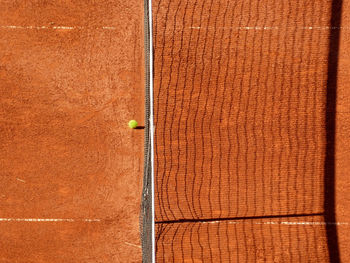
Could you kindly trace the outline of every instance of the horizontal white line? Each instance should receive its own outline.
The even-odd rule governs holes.
[[[217,27],[217,29],[227,28],[231,29],[232,28],[232,29],[241,30],[277,30],[280,28],[278,27],[266,27],[268,26],[261,27],[257,26],[251,27],[245,26],[243,27]],[[195,29],[199,29],[202,27],[196,26],[198,27],[194,26],[192,26],[188,28]],[[209,27],[209,29],[213,29],[215,27]]]
[[[278,224],[287,225],[347,225],[350,223],[346,222],[290,222],[286,221],[288,222],[281,222]]]
[[[350,225],[349,222],[308,222],[310,221],[303,222],[299,222],[283,221],[279,222],[275,221],[269,221],[265,222],[250,222],[253,224],[262,225],[260,224],[271,225],[279,225],[277,224],[284,225]],[[242,221],[225,221],[229,224],[243,224],[246,222]],[[212,224],[221,223],[224,221],[217,220],[219,221],[201,222],[203,223],[207,223]]]
[[[227,29],[244,30],[277,30],[286,29],[282,26],[271,26],[273,27],[267,26],[251,26],[253,27],[246,26],[243,26],[239,27],[216,27],[215,29]],[[312,30],[335,30],[346,29],[350,29],[350,27],[346,26],[345,27],[341,26],[340,27],[320,26],[304,26],[300,27],[288,27],[287,29],[293,29]],[[201,29],[201,27],[199,26],[191,26],[190,29]],[[204,27],[204,29],[211,29],[211,30],[215,28],[214,27],[210,27],[208,28]]]
[[[102,220],[100,219],[73,219],[65,218],[61,219],[55,218],[0,218],[0,222],[99,222]]]
[[[71,30],[75,29],[75,27],[67,26],[54,26],[51,28],[56,29],[62,29]]]
[[[71,26],[32,26],[2,25],[0,28],[7,29],[26,29],[49,30],[71,30],[92,29],[115,30],[117,28],[112,26],[94,27]],[[246,26],[241,26],[239,27],[218,27],[215,29],[219,29],[226,28],[240,30],[276,30],[285,29],[284,27],[278,26],[250,26],[252,27]],[[331,30],[350,29],[350,27],[346,26],[335,27],[325,26],[303,26],[301,27],[287,27],[290,28],[300,29],[307,30]],[[190,29],[196,29],[198,30],[202,28],[199,26],[191,26]],[[207,29],[212,29],[215,27],[210,27],[208,28],[204,28]]]
[[[7,25],[2,25],[0,28],[7,29],[28,29],[47,30],[72,30],[91,29],[97,29],[110,30],[114,30],[117,28],[115,27],[109,26],[99,27],[95,27],[89,28],[91,27],[72,26],[25,26]]]
[[[117,28],[113,27],[102,27],[102,29],[115,30]]]

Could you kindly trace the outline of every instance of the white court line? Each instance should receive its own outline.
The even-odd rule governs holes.
[[[239,27],[218,27],[214,29],[231,29],[231,28],[237,30],[281,30],[283,27],[284,31],[285,29],[284,27],[272,26],[250,26],[252,27],[246,26],[243,26]],[[328,26],[305,26],[301,27],[289,27],[286,29],[291,29],[308,30],[345,30],[343,29],[349,30],[350,28],[349,26],[332,27]],[[202,27],[198,26],[191,26],[190,29],[198,29],[198,30]],[[211,27],[207,28],[213,30],[214,28],[215,27]]]
[[[102,29],[113,30],[117,29],[115,28],[117,27],[113,27],[107,26],[109,27],[104,26],[106,27],[102,27]]]
[[[280,222],[280,224],[285,225],[349,225],[349,223],[347,222],[293,222],[284,221]],[[275,222],[271,222],[269,223],[273,223]]]
[[[27,29],[46,30],[72,30],[91,29],[95,29],[112,30],[116,30],[116,27],[110,26],[96,27],[92,27],[72,26],[26,26],[8,25],[1,25],[0,28],[5,29]]]
[[[322,222],[302,221],[298,221],[300,222],[294,221],[295,222],[289,221],[280,221],[282,222],[274,221],[268,221],[264,222],[251,222],[251,224],[262,225],[262,224],[269,225],[340,225],[350,225],[350,223],[348,222]],[[231,224],[245,224],[245,222],[240,220],[241,221],[229,221],[226,223]],[[203,222],[201,223],[214,224],[221,223],[224,221],[218,220],[217,221]]]
[[[0,218],[0,222],[99,222],[102,220],[100,219],[79,219],[61,218]]]

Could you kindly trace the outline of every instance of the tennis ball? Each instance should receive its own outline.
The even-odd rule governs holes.
[[[135,129],[138,125],[137,121],[135,120],[130,120],[128,124],[128,125],[131,129]]]

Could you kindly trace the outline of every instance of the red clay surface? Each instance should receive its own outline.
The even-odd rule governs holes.
[[[142,126],[144,116],[143,3],[139,1],[12,1],[2,1],[0,3],[0,180],[0,262],[36,263],[45,262],[102,262],[141,262],[139,231],[139,215],[143,168],[143,130],[129,130],[127,124],[130,119],[137,119]],[[16,221],[24,218],[45,219],[73,219],[69,221],[36,222]]]
[[[231,262],[255,262],[264,259],[268,262],[329,262],[326,239],[325,224],[313,224],[315,214],[319,215],[316,220],[323,221],[325,192],[324,187],[326,148],[326,102],[331,10],[332,0],[304,1],[226,1],[168,1],[153,0],[155,67],[155,92],[156,158],[155,163],[157,240],[158,247],[157,256],[158,262],[190,260],[187,262],[219,262],[231,251]],[[305,214],[297,218],[283,217],[288,223],[297,220],[300,225],[280,224],[280,235],[289,240],[289,246],[276,240],[276,253],[271,255],[269,239],[274,239],[275,232],[264,235],[266,240],[261,239],[260,226],[252,227],[252,233],[246,235],[235,233],[228,237],[244,244],[237,252],[232,248],[226,250],[228,239],[218,242],[217,238],[221,237],[214,224],[197,231],[208,238],[202,242],[187,239],[197,227],[172,223],[167,228],[167,221],[203,219],[225,220],[234,223],[227,218],[294,215]],[[311,239],[306,229],[317,234],[317,239]],[[223,223],[223,231],[231,231],[228,223]],[[309,253],[316,250],[317,257],[310,257]],[[237,253],[242,260],[236,260]]]

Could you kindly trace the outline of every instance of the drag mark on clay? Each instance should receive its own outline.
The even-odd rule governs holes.
[[[141,248],[141,246],[139,245],[134,244],[127,242],[123,242],[126,244],[130,246],[137,247],[137,248]]]
[[[25,180],[19,179],[20,178],[15,178],[19,181],[25,183]]]

